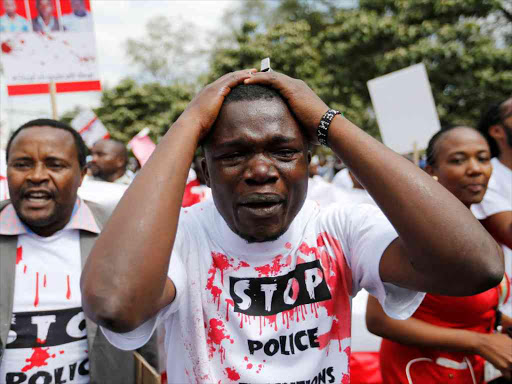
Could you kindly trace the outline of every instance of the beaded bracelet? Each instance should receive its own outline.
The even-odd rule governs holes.
[[[320,122],[319,126],[317,130],[317,136],[319,143],[323,145],[328,146],[328,130],[333,118],[338,114],[343,115],[341,112],[333,109],[329,109],[323,116]]]

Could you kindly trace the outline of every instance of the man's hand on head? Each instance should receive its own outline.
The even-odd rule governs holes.
[[[217,118],[225,98],[233,88],[242,83],[246,79],[250,78],[257,70],[253,68],[238,71],[226,74],[204,88],[197,94],[189,104],[178,120],[179,122],[183,122],[187,127],[192,127],[197,130],[198,142],[204,138],[210,130]]]
[[[292,78],[286,75],[273,71],[271,72],[258,72],[244,80],[244,84],[258,84],[270,86],[278,91],[287,102],[290,108],[305,130],[306,135],[312,144],[318,144],[317,131],[322,116],[326,113],[329,108],[314,92],[304,81]]]

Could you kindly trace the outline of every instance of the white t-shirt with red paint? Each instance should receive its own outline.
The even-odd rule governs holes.
[[[31,233],[18,235],[13,313],[12,322],[0,367],[0,384],[23,383],[27,384],[52,383],[89,383],[89,367],[87,338],[79,284],[81,269],[79,230],[64,230],[55,233],[52,237],[41,237]]]
[[[377,297],[388,314],[396,318],[405,318],[411,315],[422,301],[423,294],[382,283],[379,276],[379,261],[383,252],[397,235],[390,223],[378,209],[372,206],[337,207],[321,210],[316,203],[307,201],[285,234],[275,241],[249,244],[231,231],[216,209],[212,200],[183,210],[168,273],[177,288],[176,300],[155,317],[132,332],[119,334],[104,330],[108,339],[118,348],[131,349],[139,347],[147,341],[158,323],[164,322],[166,330],[167,370],[169,383],[289,383],[298,382],[346,384],[350,382],[349,368],[351,321],[351,297],[363,287]]]

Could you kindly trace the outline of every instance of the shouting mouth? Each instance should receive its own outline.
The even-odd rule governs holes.
[[[250,216],[262,218],[270,217],[280,213],[284,206],[284,199],[278,195],[272,194],[253,194],[245,197],[240,201],[239,206],[241,213],[250,215]]]
[[[50,191],[44,190],[30,190],[26,192],[23,195],[24,200],[28,202],[31,206],[44,206],[53,200],[53,195]]]

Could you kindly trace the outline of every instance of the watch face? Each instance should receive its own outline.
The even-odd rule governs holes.
[[[264,72],[271,71],[270,64],[270,58],[268,57],[261,61],[261,72]]]

